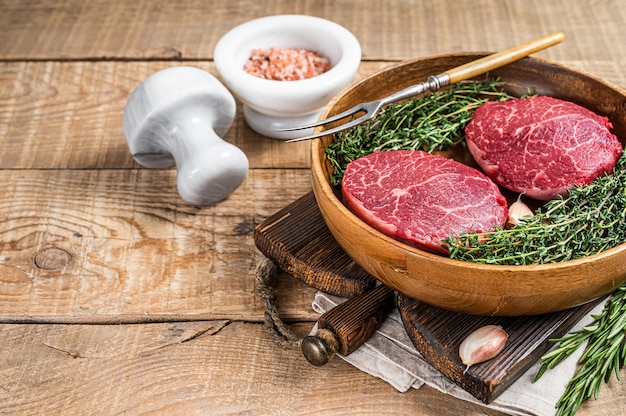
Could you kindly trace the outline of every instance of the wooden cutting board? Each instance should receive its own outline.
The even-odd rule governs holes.
[[[561,312],[536,316],[516,317],[488,317],[463,314],[440,309],[398,294],[396,303],[408,334],[416,348],[430,364],[455,383],[484,403],[490,403],[518,378],[550,348],[549,339],[564,335],[573,325],[597,304],[599,300]],[[282,269],[310,286],[334,295],[350,298],[372,289],[377,281],[357,265],[339,246],[326,226],[317,206],[313,193],[309,193],[268,218],[255,228],[255,242],[258,249]],[[458,348],[463,338],[476,328],[488,324],[499,325],[507,331],[509,338],[504,350],[492,360],[471,367],[467,372],[458,355]]]

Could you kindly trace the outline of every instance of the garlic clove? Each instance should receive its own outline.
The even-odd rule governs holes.
[[[477,329],[468,335],[461,343],[459,349],[459,355],[463,364],[467,366],[463,373],[465,374],[471,366],[488,360],[493,358],[502,351],[508,339],[508,334],[500,326],[492,325],[487,325]]]
[[[524,218],[529,218],[534,216],[533,211],[525,203],[521,201],[522,194],[520,194],[516,202],[512,203],[509,209],[509,214],[507,222],[508,225],[513,226],[524,222]]]

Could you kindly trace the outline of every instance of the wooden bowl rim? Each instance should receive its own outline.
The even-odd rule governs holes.
[[[424,251],[394,239],[386,235],[367,224],[350,211],[336,196],[322,166],[323,161],[318,157],[326,147],[330,139],[326,136],[311,141],[311,173],[318,178],[318,183],[324,195],[342,215],[348,221],[354,226],[391,245],[396,249],[405,251],[415,256],[419,256],[444,263],[460,266],[470,264],[479,272],[484,270],[505,272],[510,271],[559,270],[583,265],[603,258],[612,256],[619,252],[626,250],[626,242],[618,246],[590,256],[561,262],[527,265],[498,265],[468,262],[453,259]],[[344,89],[330,101],[320,115],[319,120],[329,117],[330,110],[347,94],[375,77],[395,69],[416,64],[420,62],[452,57],[480,57],[489,54],[485,52],[461,52],[431,55],[398,62],[375,72]],[[626,90],[585,71],[581,70],[549,60],[533,57],[528,57],[524,59],[554,66],[598,82],[626,97]],[[323,128],[318,127],[314,132],[322,132]]]

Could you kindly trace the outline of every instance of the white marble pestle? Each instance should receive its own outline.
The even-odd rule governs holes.
[[[138,163],[149,168],[167,168],[175,165],[177,169],[177,188],[182,199],[192,205],[210,205],[226,198],[241,185],[248,172],[248,159],[240,149],[221,138],[229,129],[234,119],[236,108],[235,100],[228,90],[212,75],[198,68],[179,66],[160,71],[145,79],[132,93],[126,105],[123,116],[123,127],[131,154]]]

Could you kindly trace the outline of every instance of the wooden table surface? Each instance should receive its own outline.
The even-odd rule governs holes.
[[[313,367],[296,351],[279,347],[263,324],[263,305],[254,293],[254,268],[262,258],[253,241],[253,226],[310,191],[308,143],[289,144],[260,136],[245,125],[240,110],[225,139],[243,149],[250,159],[250,172],[244,184],[225,201],[210,207],[189,206],[178,197],[174,170],[149,170],[140,167],[130,155],[122,129],[122,110],[132,90],[149,75],[168,66],[191,65],[218,75],[211,58],[216,41],[230,28],[256,17],[286,13],[309,14],[333,20],[351,30],[362,43],[363,60],[355,80],[403,59],[449,52],[500,50],[559,30],[566,33],[566,42],[536,55],[592,73],[626,88],[626,2],[622,0],[502,0],[376,1],[344,0],[212,0],[134,0],[0,0],[0,331],[0,413],[37,415],[70,414],[316,414],[499,415],[493,410],[459,401],[428,387],[403,393],[337,359],[322,368]],[[282,273],[280,280],[279,311],[299,335],[307,333],[318,316],[310,307],[315,290]],[[599,400],[585,403],[578,415],[623,414],[626,400],[622,386],[614,380],[602,388]]]

